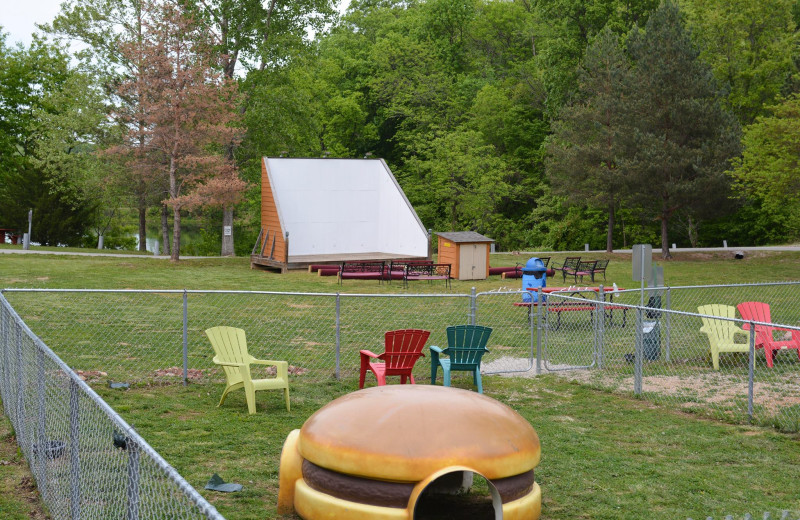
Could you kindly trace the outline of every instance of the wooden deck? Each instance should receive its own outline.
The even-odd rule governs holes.
[[[414,257],[389,253],[375,252],[367,253],[351,253],[332,255],[289,255],[287,263],[281,262],[257,255],[251,255],[251,268],[260,268],[274,270],[279,270],[284,273],[287,270],[306,269],[313,264],[321,264],[338,265],[346,261],[351,262],[364,261],[362,262],[378,261],[425,260],[427,257]]]

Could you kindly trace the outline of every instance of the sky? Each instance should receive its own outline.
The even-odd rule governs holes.
[[[26,46],[30,44],[32,34],[36,29],[34,23],[50,23],[60,11],[60,6],[63,0],[0,0],[0,22],[3,32],[8,33],[7,45],[13,46],[17,42],[21,42]]]
[[[30,45],[32,33],[36,30],[35,23],[50,23],[60,11],[60,5],[65,0],[0,0],[0,22],[3,32],[8,33],[7,45],[14,46],[16,42],[21,42],[26,46]],[[350,0],[339,0],[339,11],[344,12]]]

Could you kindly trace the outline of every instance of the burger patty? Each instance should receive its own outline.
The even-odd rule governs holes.
[[[306,483],[313,489],[347,501],[386,507],[406,508],[410,497],[416,483],[390,482],[377,480],[345,474],[323,468],[312,463],[307,460],[303,460],[302,467],[302,474]],[[534,472],[531,470],[522,474],[490,481],[498,491],[504,504],[522,497],[530,492],[534,484]]]

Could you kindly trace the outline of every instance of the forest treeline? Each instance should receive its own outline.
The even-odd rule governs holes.
[[[107,247],[123,247],[121,223],[137,214],[140,237],[151,219],[159,222],[164,243],[178,259],[182,214],[204,223],[211,253],[249,254],[259,230],[261,156],[385,158],[425,226],[436,231],[473,230],[496,239],[498,249],[612,249],[643,242],[668,247],[780,243],[800,238],[800,82],[798,78],[800,1],[794,0],[416,0],[353,0],[342,14],[330,0],[70,0],[30,46],[12,45],[0,36],[0,228],[27,229],[27,209],[35,209],[33,239],[50,244],[94,243],[105,234]],[[222,225],[234,226],[235,244],[222,241]]]

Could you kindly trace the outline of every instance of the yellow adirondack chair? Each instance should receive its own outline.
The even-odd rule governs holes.
[[[719,370],[719,354],[730,352],[749,352],[749,337],[750,333],[737,326],[734,322],[707,318],[701,318],[703,325],[699,331],[706,334],[709,340],[713,366],[714,370]],[[708,304],[697,308],[700,314],[730,318],[736,318],[736,308],[731,306],[716,304]],[[737,335],[744,335],[744,343],[734,341]]]
[[[238,328],[223,326],[207,329],[205,332],[211,343],[216,355],[213,359],[214,363],[222,366],[226,376],[227,384],[218,406],[222,405],[228,393],[244,387],[249,414],[256,414],[255,391],[261,390],[284,389],[286,409],[290,411],[290,404],[288,382],[288,363],[284,361],[260,360],[248,354],[245,331]],[[275,378],[261,379],[251,379],[250,364],[268,365],[276,367],[277,373]]]

